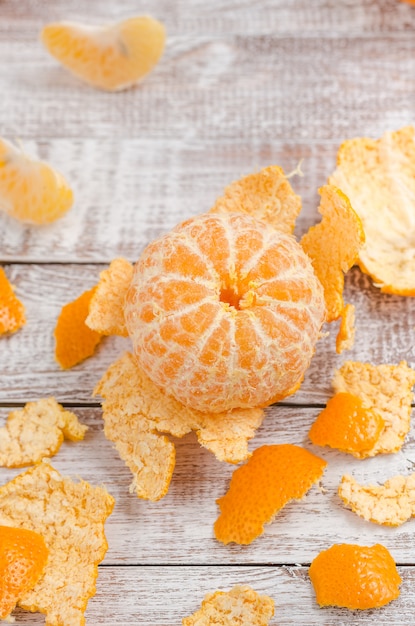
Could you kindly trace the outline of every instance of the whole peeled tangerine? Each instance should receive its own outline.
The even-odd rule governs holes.
[[[204,412],[221,412],[233,409],[266,406],[287,396],[297,390],[310,363],[325,315],[323,288],[314,273],[310,260],[293,237],[279,232],[248,215],[236,213],[222,214],[208,213],[186,220],[168,234],[148,245],[135,266],[133,278],[126,298],[125,319],[139,364],[155,384],[184,404]]]

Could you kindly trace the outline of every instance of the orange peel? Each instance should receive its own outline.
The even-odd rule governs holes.
[[[330,322],[338,319],[343,313],[345,306],[343,299],[344,275],[356,261],[365,238],[361,220],[353,209],[347,196],[339,189],[332,185],[326,185],[320,188],[321,201],[319,211],[323,217],[320,223],[310,228],[308,232],[303,236],[300,243],[304,250],[311,260],[317,276],[323,286],[327,310],[326,321]]]
[[[7,418],[6,426],[0,429],[0,466],[11,467],[21,467],[39,462],[45,457],[50,457],[57,453],[62,443],[65,438],[74,441],[79,441],[84,438],[87,426],[80,424],[77,417],[74,413],[67,411],[52,397],[34,402],[27,403],[23,409],[12,411]]]
[[[399,526],[415,515],[415,472],[406,477],[399,475],[391,478],[382,485],[372,485],[362,486],[350,475],[343,476],[338,489],[338,493],[345,506],[364,519],[377,524],[389,526]]]
[[[343,392],[349,393],[360,398],[365,408],[375,411],[385,422],[385,426],[373,448],[366,455],[373,456],[378,454],[397,452],[402,446],[410,427],[411,404],[413,399],[412,387],[415,383],[415,372],[403,361],[398,365],[390,365],[386,364],[378,365],[350,361],[346,361],[340,369],[335,372],[332,385],[336,393]]]
[[[122,90],[136,83],[152,70],[158,62],[164,50],[166,35],[164,25],[150,16],[137,16],[104,26],[94,26],[72,22],[59,22],[46,25],[42,30],[41,39],[48,52],[80,79],[95,87],[110,91]]]
[[[263,419],[263,411],[259,409],[236,410],[225,414],[204,414],[184,406],[158,389],[138,366],[132,354],[126,353],[106,371],[94,391],[105,399],[103,406],[104,432],[107,438],[115,443],[116,449],[134,476],[131,488],[138,497],[155,501],[167,494],[175,463],[175,445],[163,433],[168,433],[180,438],[194,429],[201,445],[212,451],[219,460],[235,463],[248,457],[247,441],[253,436]]]
[[[126,296],[133,274],[133,267],[131,263],[122,258],[117,258],[110,263],[109,267],[102,271],[100,274],[98,283],[89,303],[89,311],[86,321],[87,326],[98,333],[105,335],[116,335],[127,336],[128,334],[124,317],[124,305]]]
[[[279,231],[289,234],[293,233],[297,216],[301,210],[301,199],[293,190],[282,168],[274,165],[265,168],[256,173],[251,174],[230,184],[225,190],[223,196],[217,199],[211,211],[220,213],[235,212],[246,213],[266,223]]]
[[[379,544],[369,547],[350,544],[336,544],[317,555],[310,565],[309,575],[315,591],[317,603],[321,606],[335,606],[361,610],[381,607],[389,603],[400,595],[399,585],[402,581],[397,570],[395,562],[389,551],[383,546]]]
[[[108,546],[104,534],[104,523],[114,507],[114,500],[103,487],[94,487],[83,481],[76,483],[62,476],[46,461],[28,470],[0,488],[0,524],[26,528],[42,535],[49,552],[49,557],[43,574],[34,587],[19,597],[18,606],[32,612],[39,611],[46,614],[46,625],[59,626],[66,624],[73,626],[83,626],[85,622],[84,614],[89,598],[94,595],[99,563],[104,557]]]
[[[60,366],[64,369],[68,369],[83,361],[94,354],[96,348],[102,339],[103,335],[93,330],[86,325],[86,319],[89,313],[89,305],[96,289],[95,287],[80,295],[77,299],[65,305],[62,309],[57,321],[54,332],[55,342],[55,357]]]
[[[327,463],[301,447],[289,444],[276,445],[263,446],[255,450],[248,462],[234,471],[228,492],[217,501],[220,511],[220,515],[214,525],[215,536],[220,541],[226,544],[230,542],[247,545],[264,532],[264,524],[271,522],[277,513],[291,500],[303,498],[309,489],[321,478]]]
[[[11,285],[3,268],[0,267],[0,335],[8,333],[13,333],[20,329],[26,323],[25,314],[25,308],[22,302],[17,298]]]
[[[34,531],[23,528],[17,528],[9,526],[0,526],[0,620],[10,621],[10,614],[14,609],[19,599],[32,589],[44,573],[49,553],[43,537]]]
[[[347,304],[344,308],[341,314],[341,320],[337,337],[336,338],[336,353],[341,354],[344,350],[348,350],[353,347],[355,338],[355,307],[351,304]]]
[[[9,142],[0,138],[0,210],[20,221],[31,224],[46,224],[56,220],[69,210],[73,203],[73,192],[62,175],[45,162],[30,158],[21,149],[14,146]]]
[[[415,297],[415,274],[414,270],[415,254],[414,233],[415,221],[415,129],[411,125],[392,132],[387,132],[378,140],[367,138],[357,138],[346,141],[340,146],[337,158],[337,168],[329,178],[329,182],[338,186],[349,197],[354,209],[362,221],[366,237],[366,243],[359,252],[358,263],[362,271],[370,275],[374,283],[382,292]]]
[[[265,595],[260,595],[248,585],[237,585],[229,591],[218,591],[206,595],[199,610],[192,615],[182,619],[182,626],[212,626],[213,624],[217,626],[236,626],[236,624],[254,626],[268,626],[270,620],[274,614],[274,603],[273,599]]]
[[[323,446],[329,446],[351,454],[358,458],[365,458],[370,455],[385,427],[385,420],[373,410],[365,408],[361,399],[349,393],[337,393],[337,394],[329,400],[325,409],[321,412],[312,426],[309,433],[310,440],[316,445]]]

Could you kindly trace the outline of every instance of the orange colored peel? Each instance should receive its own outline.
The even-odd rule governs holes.
[[[329,178],[329,182],[339,187],[349,198],[354,209],[362,221],[366,239],[365,244],[359,252],[358,264],[363,271],[371,276],[375,284],[382,292],[411,296],[415,296],[415,247],[414,243],[415,211],[415,127],[409,126],[393,132],[387,132],[378,140],[367,138],[356,138],[346,141],[340,146],[337,157],[337,168]]]
[[[52,55],[75,75],[95,87],[110,91],[122,90],[136,83],[152,70],[159,60],[164,50],[166,36],[164,25],[149,16],[131,17],[131,18],[101,27],[72,22],[63,22],[48,24],[42,29],[41,38],[48,52]]]
[[[49,551],[42,536],[32,530],[7,526],[0,526],[0,619],[4,620],[9,617],[20,598],[33,588],[43,574],[48,558]]]
[[[311,227],[301,240],[301,245],[311,260],[315,271],[324,289],[327,312],[326,321],[330,322],[337,319],[341,316],[345,306],[343,299],[344,275],[357,260],[359,251],[363,244],[365,238],[361,221],[353,209],[344,193],[332,185],[325,185],[319,191],[321,198],[319,210],[323,217],[321,222],[315,226]]]
[[[349,609],[369,609],[383,606],[400,596],[399,586],[402,582],[391,554],[384,546],[377,544],[371,547],[367,547],[350,544],[336,544],[321,553],[314,559],[309,568],[309,575],[315,590],[317,603],[321,606],[334,606],[345,607]]]
[[[336,352],[340,355],[344,350],[348,350],[353,347],[355,338],[355,306],[347,303],[342,312],[340,325],[336,341]]]
[[[126,353],[108,369],[94,391],[104,397],[103,409],[104,431],[107,438],[115,443],[116,449],[134,476],[131,488],[138,497],[155,501],[166,495],[175,466],[175,446],[168,438],[160,433],[169,433],[178,438],[194,430],[201,445],[213,452],[219,460],[236,463],[249,457],[247,442],[253,435],[263,420],[263,411],[259,409],[242,409],[222,414],[201,413],[184,406],[158,389],[138,366],[132,354]]]
[[[12,333],[17,331],[26,323],[24,306],[20,300],[15,296],[12,285],[9,282],[4,270],[0,266],[0,335],[7,333]]]
[[[326,466],[326,462],[302,448],[291,444],[263,446],[256,450],[246,464],[236,469],[233,474],[228,492],[217,501],[220,509],[220,515],[214,526],[215,535],[218,540],[226,544],[230,542],[241,544],[249,544],[264,531],[264,524],[269,523],[274,517],[290,500],[302,498],[307,492],[321,477]]]
[[[88,315],[90,302],[95,292],[95,288],[85,292],[75,300],[69,303],[63,307],[57,321],[54,333],[56,343],[55,350],[55,357],[60,366],[64,369],[69,369],[92,355],[103,336],[99,333],[89,328],[85,322]]]
[[[365,408],[361,399],[349,393],[337,393],[337,394],[329,400],[326,407],[319,415],[310,430],[309,437],[314,444],[322,446],[329,446],[351,454],[358,458],[364,458],[371,455],[371,451],[377,442],[386,425],[384,419],[373,410]]]
[[[237,585],[227,592],[219,591],[207,595],[203,601],[200,609],[191,616],[183,618],[182,622],[182,626],[249,626],[268,626],[270,620],[274,614],[274,601],[268,596],[261,596],[248,585]]]
[[[246,213],[282,232],[291,234],[294,230],[296,219],[301,209],[301,198],[294,192],[284,171],[278,166],[270,166],[234,182],[226,188],[223,196],[217,199],[211,211],[220,213],[235,212]]]
[[[54,221],[67,212],[73,203],[73,192],[62,175],[45,162],[28,157],[21,149],[17,148],[7,141],[0,138],[0,209],[12,217],[22,222],[36,224],[46,224]]]

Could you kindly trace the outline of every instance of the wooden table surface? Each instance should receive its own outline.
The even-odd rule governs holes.
[[[99,400],[91,397],[92,389],[108,366],[130,345],[126,338],[104,339],[96,355],[70,371],[62,371],[54,360],[53,328],[62,306],[96,283],[99,271],[118,255],[135,261],[147,243],[185,218],[206,211],[228,183],[265,165],[278,164],[290,172],[302,158],[304,177],[291,180],[304,205],[295,234],[302,235],[317,219],[318,190],[334,167],[337,148],[344,139],[362,135],[373,137],[415,122],[415,7],[393,0],[153,0],[110,2],[71,0],[0,0],[0,135],[11,140],[19,138],[27,152],[49,161],[69,179],[77,198],[74,207],[64,218],[47,227],[27,227],[0,214],[0,261],[27,308],[27,325],[15,335],[0,339],[0,420],[28,401],[52,395],[91,426],[83,443],[65,443],[51,462],[61,473],[106,486],[117,502],[105,528],[110,548],[99,570],[96,595],[89,602],[86,615],[89,626],[110,625],[173,626],[197,609],[206,593],[244,582],[273,597],[277,608],[271,625],[413,624],[415,608],[415,519],[398,528],[381,527],[364,521],[342,507],[336,491],[341,474],[348,472],[363,482],[382,482],[393,474],[413,472],[415,460],[415,429],[411,431],[400,453],[361,461],[324,449],[314,448],[307,439],[307,430],[330,395],[332,372],[346,359],[384,363],[415,362],[415,300],[381,294],[356,267],[346,277],[345,300],[356,305],[356,347],[339,357],[334,349],[336,323],[320,344],[300,391],[284,403],[268,408],[263,425],[249,445],[251,451],[264,444],[288,442],[303,445],[329,461],[320,489],[314,487],[303,501],[289,504],[251,546],[222,545],[213,538],[213,523],[219,513],[215,502],[226,490],[234,467],[218,461],[190,435],[177,442],[177,464],[168,496],[154,504],[128,493],[131,476],[104,434]],[[165,23],[169,37],[161,64],[139,86],[120,93],[103,93],[78,82],[49,56],[38,41],[39,29],[49,21],[71,19],[100,23],[140,13],[152,15]],[[382,610],[361,612],[317,607],[308,575],[308,565],[319,551],[339,542],[382,543],[391,551],[403,579],[400,598]],[[44,624],[44,616],[17,611],[16,624]],[[1,485],[22,470],[0,469]]]

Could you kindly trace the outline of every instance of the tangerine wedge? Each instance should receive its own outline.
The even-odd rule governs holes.
[[[398,573],[395,562],[388,550],[383,546],[379,544],[369,547],[350,544],[337,544],[319,554],[310,565],[309,575],[315,590],[317,602],[320,606],[334,606],[345,607],[349,609],[367,609],[381,607],[397,598],[400,594],[399,586],[402,581]]]
[[[21,328],[26,323],[25,314],[25,308],[21,301],[14,295],[13,287],[8,280],[4,270],[0,266],[0,335],[15,332]]]
[[[42,224],[53,222],[69,210],[73,203],[73,193],[63,176],[45,162],[33,159],[4,139],[0,139],[0,210],[25,223]]]
[[[28,529],[5,526],[0,526],[0,619],[3,620],[9,617],[11,612],[15,607],[20,598],[28,591],[32,589],[44,573],[49,553],[43,537],[38,533]]]
[[[160,22],[148,16],[132,17],[131,18],[104,26],[94,26],[72,22],[51,23],[44,27],[41,34],[42,41],[49,52],[75,75],[95,87],[110,91],[122,90],[134,84],[150,72],[160,59],[165,45],[165,28]]]

